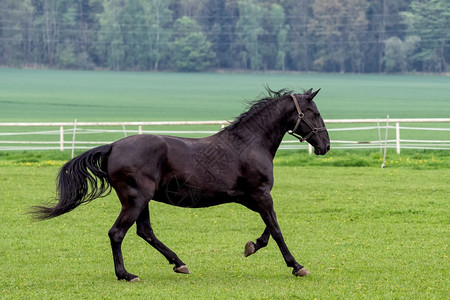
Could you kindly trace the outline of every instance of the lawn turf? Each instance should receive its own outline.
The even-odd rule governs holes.
[[[426,170],[414,170],[407,168],[344,167],[325,167],[277,166],[275,170],[275,185],[273,193],[278,219],[287,243],[295,257],[312,272],[307,278],[296,278],[290,274],[274,241],[270,241],[268,247],[247,258],[243,257],[243,247],[248,240],[254,240],[262,233],[264,226],[258,215],[234,203],[205,209],[185,209],[152,202],[150,208],[153,227],[157,236],[176,252],[192,271],[191,275],[175,274],[162,256],[135,235],[135,227],[131,228],[122,246],[128,271],[138,274],[142,281],[138,283],[118,282],[115,278],[107,233],[121,208],[115,195],[95,200],[91,203],[63,216],[44,222],[34,222],[25,214],[29,206],[45,202],[54,196],[54,179],[58,168],[49,164],[44,166],[31,165],[27,166],[4,165],[0,167],[2,215],[0,254],[2,258],[2,275],[0,279],[0,294],[8,299],[35,299],[48,298],[71,299],[115,298],[190,299],[259,299],[264,298],[339,299],[346,298],[391,299],[409,298],[444,299],[449,295],[448,257],[449,185],[442,178],[448,177],[448,169]]]

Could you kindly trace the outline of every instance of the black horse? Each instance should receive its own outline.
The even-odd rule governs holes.
[[[231,124],[212,136],[198,139],[149,135],[137,135],[128,137],[112,143],[89,150],[66,163],[61,169],[58,176],[57,197],[58,202],[54,207],[38,206],[34,211],[40,219],[52,218],[68,212],[80,205],[107,194],[114,188],[122,204],[122,209],[115,223],[109,232],[116,274],[117,278],[132,281],[140,280],[137,276],[129,273],[124,266],[121,248],[122,242],[129,228],[136,222],[138,235],[160,252],[174,267],[175,272],[188,274],[189,270],[174,252],[157,239],[152,230],[149,215],[149,200],[153,200],[181,207],[204,207],[233,202],[241,204],[261,215],[266,227],[262,235],[254,243],[250,241],[245,245],[245,256],[250,255],[267,245],[270,235],[276,241],[288,267],[292,267],[294,276],[304,276],[310,273],[294,259],[285,243],[274,212],[271,191],[273,184],[273,159],[286,131],[303,141],[309,142],[315,149],[315,155],[325,155],[330,147],[330,140],[322,118],[313,100],[319,90],[313,93],[311,89],[301,94],[293,94],[285,90],[275,92],[268,89],[270,96],[255,102]]]

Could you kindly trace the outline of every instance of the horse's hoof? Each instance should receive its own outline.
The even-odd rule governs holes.
[[[141,279],[137,276],[132,274],[125,274],[127,275],[119,276],[118,275],[118,280],[124,280],[128,282],[139,282],[140,280]]]
[[[310,273],[306,268],[302,268],[298,270],[293,272],[294,275],[296,276],[303,277],[309,275]]]
[[[190,274],[190,272],[186,265],[181,265],[183,266],[176,267],[176,266],[173,268],[174,272],[184,274]]]
[[[256,252],[256,248],[254,243],[251,241],[250,241],[246,244],[245,248],[245,252],[244,253],[245,257],[247,257],[255,253]]]

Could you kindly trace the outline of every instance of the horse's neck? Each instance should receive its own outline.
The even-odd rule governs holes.
[[[269,151],[274,156],[282,140],[284,135],[289,128],[290,124],[289,112],[294,108],[289,106],[290,102],[286,99],[280,99],[278,100],[274,100],[263,107],[256,113],[242,119],[230,134],[238,138],[240,143],[252,148],[257,145],[261,145],[265,149]]]

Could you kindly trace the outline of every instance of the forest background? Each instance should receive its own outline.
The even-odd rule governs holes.
[[[269,70],[368,73],[429,72],[445,73],[449,71],[450,49],[450,0],[280,0],[276,1],[250,0],[96,0],[1,0],[0,5],[0,66],[17,67],[74,69],[204,71],[212,69],[265,71]]]

